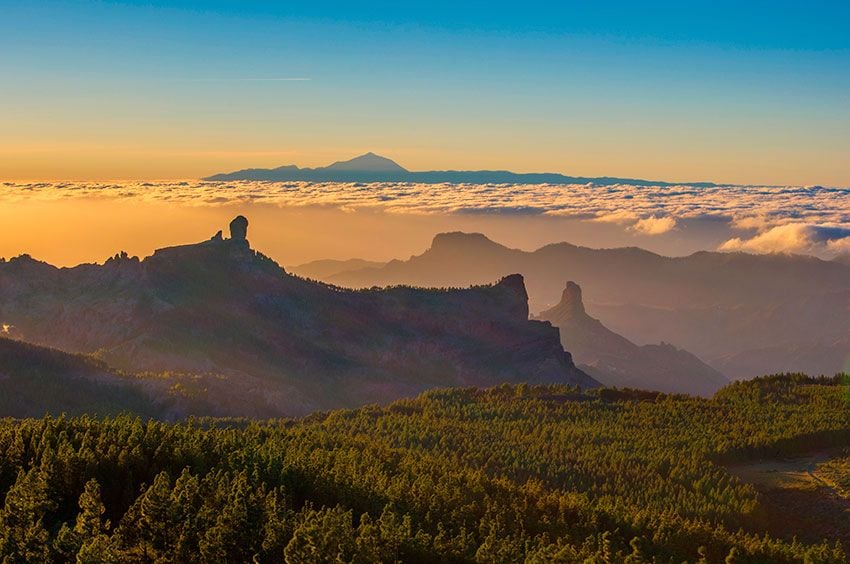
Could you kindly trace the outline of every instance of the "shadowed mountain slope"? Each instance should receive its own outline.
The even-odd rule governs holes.
[[[118,374],[104,363],[81,355],[75,355],[6,338],[0,338],[0,417],[41,417],[48,414],[57,416],[63,413],[70,415],[115,415],[124,411],[144,416],[158,416],[165,412],[133,380]]]
[[[778,369],[830,375],[844,368],[836,359],[845,358],[850,352],[844,345],[850,337],[850,264],[798,255],[753,255],[742,253],[699,252],[685,257],[665,257],[638,248],[594,249],[563,243],[551,244],[531,252],[508,248],[476,233],[453,233],[438,234],[428,250],[407,260],[393,260],[383,266],[359,269],[326,277],[327,282],[350,287],[367,287],[398,284],[448,287],[475,284],[515,272],[521,273],[526,281],[532,311],[541,311],[556,304],[566,278],[577,281],[586,288],[585,299],[590,313],[605,320],[610,329],[639,344],[673,340],[731,378],[747,378]],[[793,352],[811,348],[829,349],[827,356]],[[770,347],[773,351],[769,364],[758,351]]]
[[[582,299],[581,288],[570,280],[564,290],[561,301],[554,307],[541,313],[538,318],[549,322],[559,328],[562,342],[571,352],[576,363],[586,372],[607,386],[626,387],[705,396],[709,396],[729,382],[724,376],[701,361],[694,355],[668,344],[639,346],[608,329],[599,321],[586,313]]]
[[[399,287],[378,291],[351,291],[312,282],[288,274],[273,261],[251,249],[244,235],[248,221],[231,223],[231,239],[218,235],[203,243],[160,249],[144,260],[119,255],[103,264],[60,269],[24,256],[0,264],[0,320],[23,339],[73,352],[94,353],[119,369],[131,371],[178,371],[221,374],[261,391],[280,414],[295,415],[321,409],[387,401],[438,386],[483,386],[506,382],[559,382],[593,386],[597,383],[575,367],[560,343],[557,330],[548,323],[528,320],[527,296],[521,275],[510,275],[496,284],[460,290],[427,290]]]

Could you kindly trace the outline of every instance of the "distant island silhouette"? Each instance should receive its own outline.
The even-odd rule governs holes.
[[[286,165],[271,169],[253,168],[217,174],[201,179],[207,181],[232,181],[236,180],[334,182],[403,182],[429,184],[451,183],[464,184],[591,184],[604,185],[625,184],[641,186],[663,186],[684,185],[698,187],[714,187],[719,185],[711,182],[676,182],[614,177],[585,177],[569,176],[558,173],[519,173],[503,170],[452,171],[410,171],[388,158],[369,152],[346,161],[339,161],[325,167],[301,168],[295,165]]]

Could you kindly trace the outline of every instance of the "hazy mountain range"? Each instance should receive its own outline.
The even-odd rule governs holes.
[[[370,152],[346,161],[339,161],[325,167],[301,168],[295,165],[286,165],[271,169],[254,168],[212,175],[203,179],[209,181],[255,180],[264,181],[356,182],[404,182],[430,184],[453,183],[488,184],[585,184],[609,185],[618,184],[663,186],[684,184],[697,187],[711,187],[717,184],[706,182],[671,183],[662,181],[609,177],[584,177],[568,176],[557,173],[518,173],[502,170],[450,171],[409,171],[388,158]]]
[[[373,291],[346,290],[292,276],[273,261],[250,248],[246,235],[248,221],[240,217],[231,224],[231,239],[217,235],[202,243],[161,249],[143,260],[120,254],[102,264],[88,264],[59,269],[25,255],[0,264],[0,318],[6,335],[69,352],[91,354],[126,373],[188,373],[206,375],[204,380],[173,380],[175,385],[197,384],[197,398],[222,406],[218,413],[246,414],[246,403],[253,405],[249,414],[299,415],[322,409],[392,400],[435,387],[495,385],[502,382],[563,383],[598,386],[594,380],[576,368],[559,341],[558,331],[546,322],[529,320],[528,299],[521,275],[508,275],[498,283],[461,290],[425,290],[400,287]]]
[[[428,250],[406,260],[393,260],[386,264],[317,276],[330,283],[351,287],[365,287],[402,284],[431,287],[454,287],[482,283],[513,272],[524,274],[532,311],[540,312],[557,304],[566,280],[573,280],[582,285],[588,311],[617,333],[638,344],[668,342],[687,349],[729,378],[746,378],[768,373],[794,371],[830,375],[845,368],[850,348],[850,264],[842,260],[828,261],[801,255],[700,252],[684,257],[666,257],[637,248],[593,249],[559,242],[531,251],[507,248],[478,233],[439,233]],[[307,277],[320,274],[314,264],[291,269]]]
[[[600,321],[587,314],[583,303],[581,287],[570,280],[564,289],[561,300],[557,305],[541,313],[537,318],[548,321],[559,328],[562,343],[569,349],[579,367],[607,386],[623,387],[654,390],[670,393],[687,393],[693,395],[710,396],[729,382],[724,376],[704,363],[691,353],[666,343],[639,346],[604,326]]]
[[[160,249],[143,260],[120,253],[103,263],[58,268],[24,255],[0,263],[0,380],[3,386],[0,415],[30,416],[60,412],[110,414],[125,411],[167,419],[198,415],[266,417],[301,415],[317,410],[389,401],[435,387],[495,385],[501,383],[567,383],[584,387],[603,385],[710,395],[731,378],[790,371],[831,374],[842,369],[850,346],[850,264],[802,256],[701,253],[673,259],[638,249],[592,249],[559,243],[530,252],[504,247],[479,234],[442,233],[422,255],[384,263],[357,260],[319,261],[286,270],[249,246],[245,217],[231,222],[231,237],[218,234],[200,243]],[[529,302],[538,314],[530,319]]]

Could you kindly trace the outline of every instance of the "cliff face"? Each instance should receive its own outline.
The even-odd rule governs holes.
[[[172,370],[222,374],[229,379],[262,387],[281,414],[301,414],[312,410],[386,401],[434,387],[464,385],[488,386],[504,382],[563,382],[591,386],[597,383],[578,369],[560,345],[557,330],[548,323],[528,320],[528,299],[521,275],[508,276],[496,284],[461,290],[427,290],[402,287],[364,291],[344,290],[290,276],[274,262],[251,249],[246,238],[247,221],[232,225],[232,238],[215,237],[203,243],[162,249],[142,261],[121,254],[103,264],[57,269],[24,257],[0,264],[0,320],[20,338],[74,352],[94,353],[119,368],[134,371]]]
[[[847,258],[825,261],[809,256],[703,252],[684,257],[665,257],[637,248],[593,249],[562,243],[548,245],[531,252],[507,248],[475,233],[447,233],[437,235],[429,249],[404,261],[394,260],[382,265],[335,272],[321,280],[334,284],[358,288],[390,284],[411,284],[423,286],[455,286],[482,283],[515,272],[524,274],[532,311],[539,312],[552,307],[564,288],[564,280],[574,279],[584,284],[587,309],[618,333],[639,344],[673,340],[731,378],[749,378],[781,370],[831,374],[846,369],[846,342],[850,333],[850,262]]]
[[[605,385],[709,396],[729,381],[724,376],[704,363],[692,354],[668,344],[639,346],[604,326],[600,321],[587,314],[584,307],[581,288],[570,280],[563,292],[561,300],[556,306],[541,313],[539,318],[549,321],[559,329],[563,346],[572,351],[576,362],[588,373]]]

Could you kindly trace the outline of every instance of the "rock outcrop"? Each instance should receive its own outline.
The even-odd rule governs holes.
[[[580,286],[570,280],[563,291],[561,301],[554,307],[541,313],[539,319],[547,320],[560,329],[561,341],[565,348],[570,350],[576,363],[586,372],[607,386],[626,387],[708,396],[729,382],[724,376],[701,361],[692,354],[668,344],[639,346],[605,327],[600,321],[588,315],[585,310]]]
[[[234,241],[247,241],[248,220],[243,215],[239,215],[230,222],[229,226],[231,239]]]
[[[162,249],[139,262],[124,261],[62,269],[36,262],[0,264],[0,321],[14,325],[25,339],[71,352],[94,353],[118,368],[130,371],[175,371],[213,373],[262,390],[277,415],[297,415],[316,410],[388,401],[434,387],[455,386],[492,386],[503,382],[570,383],[587,387],[599,385],[575,366],[559,342],[558,331],[547,322],[528,320],[528,296],[521,275],[508,276],[495,284],[464,289],[432,290],[402,287],[363,291],[346,290],[288,275],[279,265],[247,245],[247,220],[238,218],[231,225],[231,238]]]
[[[573,281],[568,281],[562,295],[561,301],[559,307],[564,315],[568,315],[572,318],[577,318],[586,315],[586,313],[583,301],[581,287]]]

